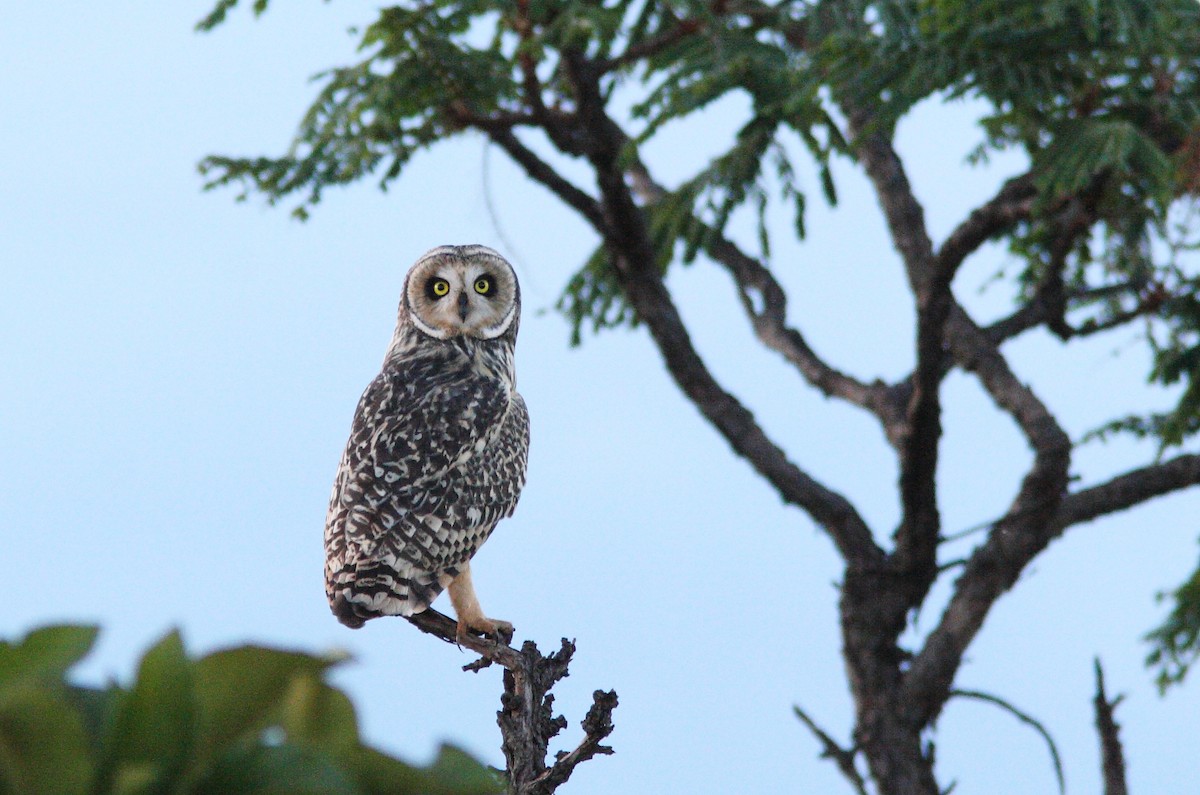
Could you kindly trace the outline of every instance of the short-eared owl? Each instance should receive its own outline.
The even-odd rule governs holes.
[[[527,409],[515,386],[514,349],[519,323],[520,291],[512,266],[496,252],[481,245],[436,247],[419,258],[406,275],[395,330],[382,367],[359,401],[348,441],[336,475],[325,528],[326,592],[333,612],[341,623],[356,629],[375,616],[420,614],[448,587],[462,636],[470,629],[489,634],[511,630],[511,624],[484,616],[472,588],[469,561],[500,520],[512,514],[524,483],[529,435]]]

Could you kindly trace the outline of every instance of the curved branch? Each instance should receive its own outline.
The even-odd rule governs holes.
[[[1051,309],[1045,295],[1040,292],[1011,314],[998,320],[983,329],[991,344],[997,346],[1047,322]],[[1100,299],[1132,295],[1137,297],[1140,286],[1132,282],[1116,284],[1067,291],[1066,296],[1068,303],[1079,304]],[[1070,332],[1069,336],[1086,336],[1118,327],[1150,312],[1154,307],[1153,302],[1140,301],[1135,309],[1121,313],[1105,321],[1091,324],[1086,323]]]
[[[520,165],[529,177],[542,184],[582,215],[602,234],[607,224],[599,204],[595,199],[563,177],[548,164],[517,139],[510,129],[499,128],[495,129],[481,128],[491,140],[501,147],[512,159]]]
[[[972,212],[949,236],[939,248],[936,256],[938,269],[952,272],[960,266],[962,262],[988,240],[1010,229],[1019,221],[1029,217],[1036,194],[1032,175],[1027,174],[1008,180],[993,198]]]
[[[810,384],[829,397],[836,397],[868,410],[878,418],[893,445],[899,444],[904,422],[902,409],[897,403],[894,392],[880,381],[867,384],[831,366],[811,349],[801,332],[786,324],[787,306],[786,293],[768,268],[715,229],[694,218],[695,224],[703,230],[702,248],[707,255],[726,269],[735,282],[745,311],[760,341],[793,365]],[[655,205],[669,194],[650,174],[644,163],[634,156],[626,170],[630,185],[645,205]]]
[[[959,689],[955,689],[950,692],[951,697],[959,697],[979,700],[992,704],[1001,708],[1038,732],[1046,743],[1051,759],[1060,794],[1066,792],[1064,773],[1060,755],[1056,744],[1051,735],[1041,722],[1014,706],[1006,700],[992,694],[980,691]]]
[[[797,369],[808,382],[829,397],[837,397],[869,411],[879,419],[890,441],[898,445],[904,421],[901,407],[897,405],[892,392],[880,380],[867,384],[831,366],[812,350],[801,333],[786,323],[787,303],[786,294],[769,269],[756,259],[746,254],[724,235],[714,234],[709,236],[705,251],[728,271],[737,285],[745,311],[751,320],[756,334],[766,346],[780,354]]]
[[[747,460],[779,493],[784,501],[804,509],[828,533],[850,567],[879,566],[884,556],[863,519],[845,497],[821,484],[795,465],[758,425],[752,413],[718,383],[699,356],[656,267],[654,252],[645,220],[626,183],[622,155],[629,140],[605,111],[596,64],[587,61],[580,52],[564,52],[565,71],[577,94],[581,128],[590,136],[587,156],[594,169],[601,194],[603,224],[597,226],[613,259],[614,275],[641,322],[646,323],[670,373],[685,394],[724,437],[738,455]]]

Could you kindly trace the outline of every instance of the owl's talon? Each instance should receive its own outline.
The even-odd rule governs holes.
[[[476,633],[495,642],[508,645],[513,637],[514,629],[512,624],[506,621],[485,618],[480,617],[469,624],[463,620],[457,621],[456,638],[457,644],[461,647],[464,641]]]

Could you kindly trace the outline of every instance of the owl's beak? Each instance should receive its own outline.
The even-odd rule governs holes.
[[[462,321],[465,321],[469,312],[468,298],[467,293],[464,291],[458,295],[458,312]]]

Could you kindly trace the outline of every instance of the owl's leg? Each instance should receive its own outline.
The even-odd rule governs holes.
[[[470,574],[470,563],[464,563],[460,568],[458,576],[449,584],[448,592],[458,620],[457,634],[460,639],[466,637],[470,629],[491,636],[511,638],[513,630],[512,624],[506,621],[488,618],[483,614],[474,590]]]

